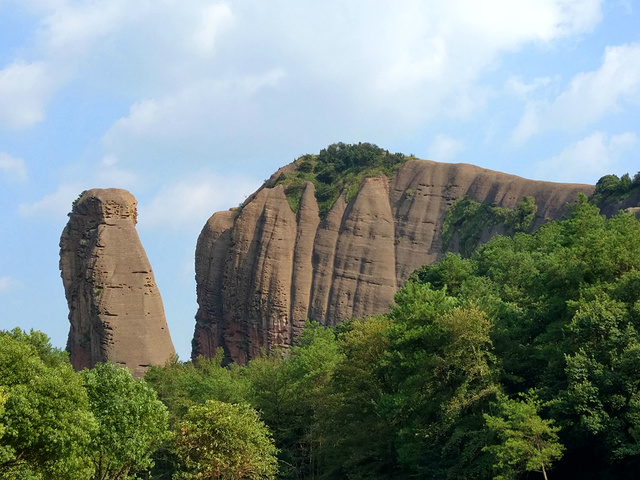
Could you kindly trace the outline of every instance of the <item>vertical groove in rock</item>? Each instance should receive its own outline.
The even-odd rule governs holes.
[[[210,348],[222,346],[229,357],[241,363],[258,355],[262,348],[289,344],[291,335],[290,312],[290,297],[297,224],[295,214],[290,210],[283,186],[272,189],[261,189],[237,216],[228,236],[228,241],[215,257],[210,269],[211,275],[215,276],[222,270],[220,290],[221,299],[218,304],[209,304],[204,292],[198,291],[198,304],[215,317],[216,340]],[[206,338],[198,339],[198,344],[206,344]],[[200,332],[206,331],[201,327]]]
[[[354,199],[347,205],[345,192],[338,198],[324,220],[320,221],[312,184],[306,186],[297,215],[290,210],[282,184],[270,189],[282,174],[294,171],[295,165],[284,166],[248,200],[239,214],[227,214],[224,219],[213,216],[219,226],[206,225],[198,244],[197,264],[198,300],[199,306],[193,352],[212,355],[216,347],[223,346],[230,359],[243,363],[258,354],[261,347],[287,346],[299,335],[306,317],[330,325],[353,316],[364,316],[386,311],[396,291],[416,268],[437,261],[443,254],[441,233],[446,213],[456,200],[466,196],[473,200],[513,209],[524,196],[534,196],[538,207],[534,227],[561,217],[568,202],[575,202],[579,193],[591,194],[594,186],[538,182],[465,164],[448,164],[419,160],[406,160],[390,183],[384,176],[364,179]],[[482,241],[486,241],[503,227],[499,225],[482,231]]]
[[[69,309],[70,331],[67,344],[71,362],[76,369],[91,368],[97,363],[107,361],[128,367],[136,377],[141,377],[150,364],[161,365],[175,353],[167,325],[161,298],[148,260],[135,229],[137,212],[135,199],[128,191],[116,189],[94,189],[86,192],[77,200],[60,240],[60,268]]]
[[[222,336],[223,302],[222,290],[225,278],[223,269],[218,268],[225,260],[231,244],[231,231],[236,213],[235,209],[230,211],[217,212],[210,218],[199,236],[196,248],[195,261],[197,296],[199,305],[196,317],[196,326],[193,343],[193,356],[202,355],[209,358],[215,356],[217,348],[225,348]]]
[[[311,298],[309,306],[309,318],[326,324],[328,320],[327,316],[331,289],[334,277],[334,264],[337,244],[343,216],[347,206],[344,195],[340,195],[324,220],[320,224],[314,242],[314,248],[312,261],[313,275]]]
[[[260,238],[258,221],[264,208],[265,198],[268,194],[268,190],[261,190],[252,201],[246,204],[236,218],[231,234],[231,239],[225,261],[217,268],[222,268],[224,281],[222,287],[222,314],[221,325],[217,328],[221,330],[224,346],[230,357],[239,362],[246,362],[247,358],[249,329],[250,321],[248,313],[248,304],[254,290],[253,284]]]
[[[290,316],[291,286],[293,271],[293,260],[297,228],[296,217],[290,208],[282,185],[268,191],[264,209],[259,221],[261,234],[257,253],[253,283],[254,295],[249,306],[248,318],[251,326],[248,353],[249,359],[258,356],[262,347],[281,346],[288,344],[291,334]]]
[[[327,312],[326,323],[335,324],[337,320],[379,313],[387,311],[396,290],[394,239],[394,223],[389,202],[388,183],[386,177],[364,179],[357,194],[346,211],[336,246],[333,278]]]
[[[291,334],[287,343],[290,344],[301,332],[308,317],[313,277],[313,270],[312,261],[314,242],[319,222],[318,206],[315,197],[315,189],[313,183],[307,182],[300,202],[300,206],[297,215],[297,229],[293,262],[293,271],[291,285]]]

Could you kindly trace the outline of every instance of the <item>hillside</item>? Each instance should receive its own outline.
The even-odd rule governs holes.
[[[388,311],[394,295],[416,268],[437,261],[447,252],[470,249],[494,235],[516,229],[532,231],[547,221],[561,218],[566,213],[565,206],[576,201],[579,193],[592,194],[595,186],[534,181],[465,164],[446,164],[389,153],[370,144],[348,145],[336,144],[315,155],[306,155],[279,170],[239,208],[215,213],[203,228],[196,247],[196,272],[198,309],[193,344],[193,355],[213,356],[218,347],[223,347],[227,356],[240,364],[257,356],[262,349],[289,345],[300,333],[307,317],[329,326],[353,317],[360,317]],[[518,212],[527,216],[525,224],[517,221]],[[446,226],[446,241],[443,245],[443,230]]]

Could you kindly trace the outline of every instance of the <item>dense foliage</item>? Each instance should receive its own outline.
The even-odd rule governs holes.
[[[176,453],[182,468],[176,478],[186,479],[209,478],[219,480],[241,480],[246,478],[257,480],[269,480],[274,479],[277,467],[275,455],[276,450],[267,428],[260,419],[256,411],[246,404],[232,404],[208,399],[204,405],[195,405],[190,408],[182,420],[176,433]]]
[[[534,197],[523,197],[514,209],[503,208],[475,201],[465,196],[456,201],[446,213],[442,231],[442,249],[447,252],[455,235],[457,235],[459,252],[466,258],[475,252],[481,242],[483,234],[488,234],[496,225],[502,225],[505,234],[510,235],[520,232],[526,233],[531,231],[537,210]]]
[[[152,465],[151,454],[162,443],[167,433],[167,409],[156,397],[156,392],[145,384],[144,380],[135,381],[128,369],[109,364],[99,364],[94,369],[82,371],[82,375],[89,400],[90,410],[96,420],[98,428],[93,437],[87,454],[94,469],[93,480],[125,480],[132,474],[145,471]]]
[[[589,200],[594,204],[600,206],[604,204],[622,200],[629,197],[632,193],[640,191],[640,171],[632,179],[628,173],[619,177],[613,174],[606,175],[599,179],[596,185],[594,192]]]
[[[282,174],[273,185],[284,184],[286,195],[293,211],[297,212],[307,181],[313,182],[315,189],[315,193],[319,208],[320,217],[324,218],[341,193],[345,193],[347,201],[351,200],[355,195],[362,179],[367,176],[378,176],[384,174],[392,178],[407,157],[401,154],[391,154],[387,151],[375,145],[368,143],[348,144],[336,143],[320,151],[319,155],[306,155],[298,159],[295,163],[295,170],[288,174]]]
[[[4,410],[0,415],[0,421],[4,431],[0,439],[0,478],[59,479],[86,479],[88,473],[84,463],[83,455],[95,430],[95,422],[89,411],[88,398],[80,378],[72,369],[64,353],[52,348],[46,336],[39,332],[25,333],[17,329],[10,332],[0,332],[0,386],[5,396]]]
[[[202,404],[205,398],[248,403],[259,411],[278,447],[278,477],[285,479],[339,478],[358,479],[519,479],[531,474],[557,478],[635,478],[640,454],[640,355],[640,222],[625,213],[607,220],[583,196],[566,220],[545,225],[532,234],[517,233],[512,237],[496,237],[468,259],[450,253],[439,263],[419,269],[396,296],[396,305],[389,314],[352,320],[332,329],[310,323],[299,342],[285,355],[272,354],[232,368],[220,367],[221,358],[151,369],[148,376],[178,417],[185,404]],[[535,205],[525,200],[511,215],[516,229],[528,226]],[[191,386],[171,390],[183,374]],[[177,391],[190,392],[176,403]]]
[[[133,380],[130,370],[110,364],[99,364],[93,369],[74,373],[65,352],[52,348],[47,337],[40,332],[25,333],[17,329],[10,332],[0,331],[0,478],[15,480],[87,480],[119,480],[141,478],[189,478],[190,462],[184,462],[183,437],[171,436],[167,422],[168,408],[157,399],[157,393],[143,380]],[[224,439],[215,439],[215,443],[223,451],[216,456],[223,461],[232,461],[243,442],[249,442],[242,461],[263,449],[267,457],[261,460],[260,477],[251,472],[251,478],[271,478],[275,470],[274,448],[266,429],[258,420],[256,412],[246,405],[235,409],[234,416]],[[196,423],[207,420],[212,412],[184,406],[177,402],[171,406],[188,420]],[[210,396],[205,392],[198,397],[196,390],[186,390],[182,397],[193,395],[203,403]],[[201,373],[208,376],[210,362],[203,360]],[[180,364],[181,372],[187,372],[190,367]],[[246,478],[224,475],[219,478]],[[215,412],[224,411],[224,407],[216,407]],[[204,449],[210,448],[201,437]],[[161,464],[154,468],[154,458]],[[229,372],[218,365],[220,371]]]
[[[273,352],[241,366],[223,366],[222,352],[215,358],[183,363],[176,359],[148,371],[145,382],[134,382],[126,371],[107,365],[77,374],[71,370],[64,353],[52,349],[42,333],[0,332],[0,478],[122,478],[175,479],[186,478],[377,479],[488,479],[511,480],[530,478],[636,479],[640,453],[640,222],[626,213],[607,219],[582,196],[566,220],[543,225],[533,235],[516,231],[526,229],[536,205],[527,201],[511,214],[514,236],[496,237],[467,258],[449,253],[439,263],[418,269],[396,296],[394,308],[388,314],[348,321],[333,329],[309,322],[297,344],[287,352]],[[99,463],[116,460],[121,463],[121,476],[100,475]],[[168,413],[169,435],[164,423]]]
[[[498,237],[480,249],[471,261],[451,255],[438,265],[424,268],[415,274],[414,281],[448,290],[459,301],[475,304],[490,316],[492,323],[491,336],[496,357],[500,360],[499,379],[501,390],[512,398],[534,389],[544,408],[541,412],[560,426],[559,438],[567,451],[557,470],[581,478],[633,478],[633,466],[638,460],[637,414],[640,362],[638,336],[640,325],[640,223],[631,216],[622,214],[607,220],[583,198],[567,220],[542,226],[534,235],[517,235],[513,238]]]

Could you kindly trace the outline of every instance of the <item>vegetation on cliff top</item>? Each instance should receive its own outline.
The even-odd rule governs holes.
[[[601,177],[596,184],[594,192],[590,198],[590,202],[598,206],[623,200],[629,197],[633,192],[640,192],[640,171],[632,179],[628,173],[625,174],[620,177],[612,174]]]
[[[393,154],[373,144],[367,143],[350,144],[336,143],[320,151],[319,155],[304,155],[295,162],[295,170],[287,174],[282,173],[270,187],[281,184],[285,185],[285,193],[293,211],[297,212],[304,189],[306,180],[312,182],[315,187],[315,195],[318,202],[320,217],[324,218],[342,192],[346,191],[346,201],[352,201],[363,178],[370,176],[379,176],[383,174],[392,178],[405,160],[411,158],[398,153]]]

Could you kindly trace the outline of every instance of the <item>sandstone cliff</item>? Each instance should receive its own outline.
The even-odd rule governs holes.
[[[67,346],[72,364],[76,370],[93,367],[96,363],[108,361],[128,367],[136,377],[141,377],[150,364],[162,365],[175,352],[170,336],[159,291],[154,280],[153,272],[135,229],[137,214],[135,198],[128,191],[117,189],[95,189],[87,191],[76,201],[60,240],[60,268],[69,309],[70,329]]]
[[[352,199],[343,192],[321,222],[313,183],[307,180],[296,214],[291,208],[283,185],[275,181],[298,167],[294,164],[281,169],[239,209],[215,213],[201,231],[196,250],[196,272],[198,308],[192,355],[213,356],[217,347],[223,347],[228,357],[241,364],[260,353],[260,349],[289,345],[302,328],[307,317],[331,326],[340,320],[387,311],[396,291],[416,268],[436,261],[444,254],[441,233],[446,212],[456,200],[465,197],[499,207],[514,208],[524,196],[533,196],[538,208],[532,227],[563,216],[567,202],[575,202],[579,193],[591,194],[594,186],[533,181],[464,164],[447,164],[414,159],[404,161],[393,178],[382,175],[363,179]],[[483,232],[483,242],[500,230],[499,226]],[[450,247],[455,250],[455,238]]]

